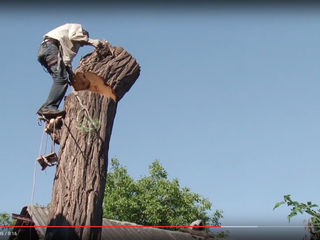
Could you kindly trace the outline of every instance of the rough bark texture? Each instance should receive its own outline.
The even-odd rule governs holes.
[[[102,210],[103,196],[105,185],[109,142],[111,134],[113,122],[116,112],[117,103],[111,99],[100,94],[88,91],[78,92],[79,98],[84,104],[88,110],[90,118],[95,122],[96,129],[91,125],[85,110],[83,110],[76,96],[72,94],[67,97],[65,103],[66,116],[64,120],[64,124],[61,130],[62,133],[60,143],[59,162],[55,176],[50,211],[50,221],[49,225],[80,226],[102,226]],[[48,228],[46,236],[46,239],[100,239],[100,228]]]
[[[109,144],[114,118],[116,113],[117,103],[130,88],[139,76],[140,68],[135,59],[122,48],[112,47],[106,42],[103,47],[84,57],[76,70],[73,85],[76,90],[85,90],[73,93],[66,97],[64,108],[66,113],[61,129],[57,129],[59,136],[60,150],[58,155],[59,160],[55,176],[49,215],[49,226],[102,226],[102,205],[106,180]],[[101,236],[101,228],[47,228],[45,240],[68,239],[98,240]]]

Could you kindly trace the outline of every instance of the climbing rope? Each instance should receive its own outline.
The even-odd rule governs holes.
[[[85,107],[81,100],[79,96],[78,97],[78,92],[76,91],[72,85],[71,84],[71,88],[73,93],[76,97],[76,98],[78,101],[82,109],[81,108],[80,113],[81,111],[85,111],[88,118],[91,124],[94,126],[93,120],[90,116],[89,112],[86,106]]]
[[[89,129],[88,133],[89,135],[88,140],[88,144],[90,144],[91,131],[92,129],[97,130],[98,126],[97,125],[91,117],[89,111],[85,105],[82,102],[78,94],[78,93],[71,84],[70,84],[72,91],[72,92],[75,96],[78,101],[80,106],[82,109],[78,112],[76,120],[79,122],[79,117],[81,112],[84,111],[86,116],[89,121]]]
[[[51,152],[55,152],[55,132],[56,122],[55,120],[53,126],[52,139]]]
[[[37,158],[35,161],[33,175],[32,193],[31,198],[31,205],[33,205],[34,201],[35,186],[36,184],[36,174]],[[42,149],[43,139],[45,131],[44,132],[45,128],[45,124],[43,127],[43,129],[40,143],[38,156],[40,156]]]
[[[53,164],[48,161],[44,155],[47,153],[48,135],[50,134],[46,134],[46,137],[44,149],[43,148],[44,139],[46,124],[44,124],[43,127],[40,144],[38,154],[38,156],[42,157],[43,161],[49,166],[53,166]],[[33,173],[33,181],[32,188],[31,201],[31,205],[33,205],[35,192],[37,167],[38,157],[35,161]],[[38,125],[41,126],[41,122],[42,120],[47,122],[48,124],[49,120],[44,117],[43,117],[39,119],[38,120]],[[51,152],[55,152],[55,144],[54,139],[52,139]],[[53,130],[53,134],[55,131],[55,125],[56,123],[54,121]],[[42,152],[43,154],[43,155],[41,154]]]

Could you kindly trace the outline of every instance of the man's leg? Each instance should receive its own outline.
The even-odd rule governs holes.
[[[66,68],[62,60],[58,62],[58,57],[59,51],[57,46],[51,43],[43,43],[40,47],[38,61],[44,66],[45,66],[48,71],[52,77],[53,83],[48,97],[46,101],[37,112],[40,115],[49,114],[57,114],[61,113],[58,108],[64,96],[67,89],[68,81],[67,73]]]
[[[65,65],[64,65],[62,61],[61,62],[59,67],[58,63],[57,63],[49,67],[48,66],[48,70],[51,76],[52,76],[53,82],[49,95],[45,104],[43,104],[42,108],[48,109],[52,109],[57,110],[66,92],[68,85],[68,78]]]

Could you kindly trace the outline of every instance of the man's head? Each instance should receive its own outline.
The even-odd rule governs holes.
[[[86,35],[89,39],[89,32],[87,30],[83,29],[82,31],[84,35]]]
[[[89,40],[89,32],[84,29],[82,29],[82,31],[83,35],[87,36]],[[79,41],[80,46],[83,46],[89,44],[85,41],[81,41],[80,43]]]

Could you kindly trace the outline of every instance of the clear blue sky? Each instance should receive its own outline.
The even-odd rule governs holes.
[[[133,87],[119,103],[110,144],[109,157],[117,157],[133,177],[137,178],[147,174],[148,167],[155,159],[159,159],[171,178],[178,178],[182,186],[187,186],[212,201],[215,208],[224,210],[223,225],[255,225],[259,224],[282,225],[302,225],[307,216],[298,216],[289,224],[286,218],[290,209],[284,206],[273,212],[274,203],[282,200],[283,194],[292,194],[293,199],[304,202],[311,201],[320,204],[319,182],[320,132],[320,70],[319,66],[320,46],[320,8],[216,8],[212,6],[205,8],[172,8],[168,7],[150,8],[128,8],[105,7],[100,9],[76,8],[52,8],[47,10],[39,8],[0,8],[1,43],[0,47],[1,85],[2,92],[0,96],[2,104],[0,148],[2,193],[0,203],[0,211],[19,213],[22,207],[30,204],[34,164],[38,154],[42,128],[38,126],[36,112],[47,97],[52,80],[36,60],[38,48],[44,34],[54,28],[67,22],[81,23],[90,33],[91,38],[106,39],[113,45],[122,46],[135,56],[141,67],[141,75]],[[41,171],[37,164],[35,203],[49,204],[55,168]],[[87,46],[82,48],[72,65],[77,66],[80,57],[93,49]]]

